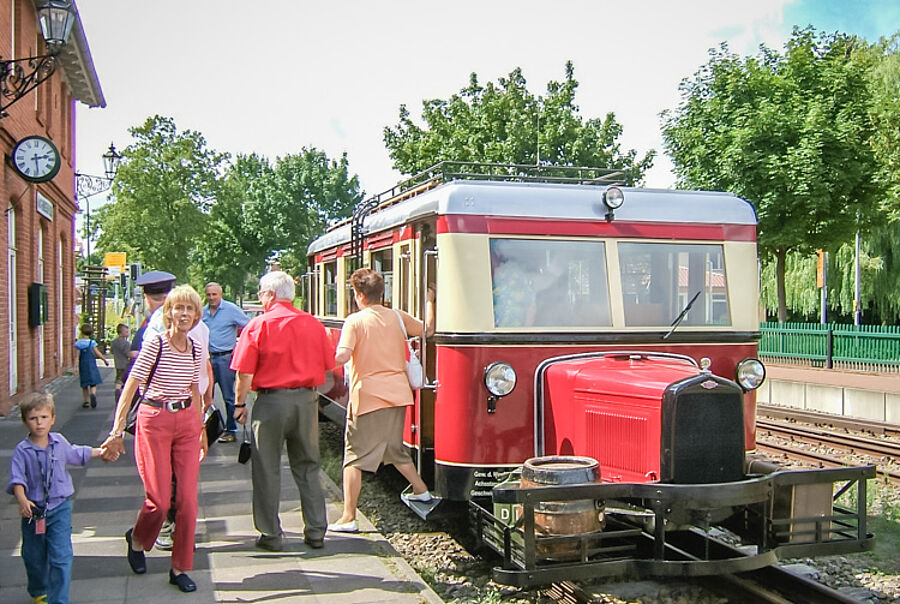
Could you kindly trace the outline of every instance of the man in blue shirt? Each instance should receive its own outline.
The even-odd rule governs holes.
[[[234,419],[235,387],[235,372],[230,368],[232,353],[236,343],[236,339],[241,330],[250,320],[237,305],[223,299],[223,289],[218,283],[210,282],[204,287],[207,303],[204,307],[202,319],[209,329],[209,349],[215,383],[219,385],[226,408],[226,432],[219,438],[219,442],[235,442],[236,424]]]

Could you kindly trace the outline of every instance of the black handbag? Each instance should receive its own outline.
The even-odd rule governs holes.
[[[225,423],[221,413],[215,406],[211,406],[205,413],[204,420],[204,425],[207,437],[207,444],[210,446],[217,441],[220,436],[225,432]]]
[[[139,407],[143,400],[143,395],[139,386],[132,399],[130,408],[126,416],[126,424],[123,430],[134,436],[136,426]],[[153,364],[149,372],[146,384],[145,391],[148,389],[159,362],[162,348],[162,337],[158,335],[159,341],[159,347]]]
[[[241,444],[239,448],[238,458],[238,462],[242,464],[246,464],[249,460],[251,456],[251,444],[248,438],[246,426],[243,426],[242,435],[242,440]]]

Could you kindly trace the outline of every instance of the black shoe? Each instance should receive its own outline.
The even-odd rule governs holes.
[[[195,583],[185,572],[177,575],[170,568],[169,579],[169,583],[178,587],[180,591],[187,593],[196,591],[197,587]]]
[[[91,394],[90,399],[90,404],[91,408],[96,408],[97,406],[97,400],[96,395]]]
[[[320,538],[319,539],[315,539],[307,537],[304,537],[304,542],[310,547],[314,549],[322,549],[324,546],[324,539]]]
[[[146,566],[145,553],[142,551],[135,551],[132,547],[132,529],[129,529],[125,534],[125,538],[128,545],[127,558],[129,564],[132,570],[135,574],[145,574],[147,569]]]
[[[90,402],[88,401],[84,401],[82,405],[83,408],[89,408],[90,406]]]
[[[256,547],[262,549],[274,552],[282,551],[283,547],[283,539],[281,535],[270,535],[260,534],[257,538],[255,543]]]

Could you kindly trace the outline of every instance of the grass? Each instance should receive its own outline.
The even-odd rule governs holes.
[[[872,572],[888,575],[900,575],[900,501],[897,497],[898,487],[890,485],[878,480],[871,479],[866,489],[867,530],[875,536],[875,545],[872,551],[851,555],[855,557],[862,557],[866,559]],[[839,503],[849,507],[856,507],[856,489],[850,489],[840,498]]]

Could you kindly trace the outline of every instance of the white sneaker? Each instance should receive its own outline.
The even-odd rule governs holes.
[[[173,542],[174,522],[165,521],[156,540],[155,545],[159,549],[167,551],[173,549]]]
[[[352,533],[357,533],[359,530],[357,521],[355,519],[350,521],[342,523],[334,523],[327,526],[328,530],[333,532]]]
[[[409,501],[426,502],[430,502],[433,498],[432,494],[427,490],[423,492],[418,494],[413,493],[405,496],[405,498]]]

